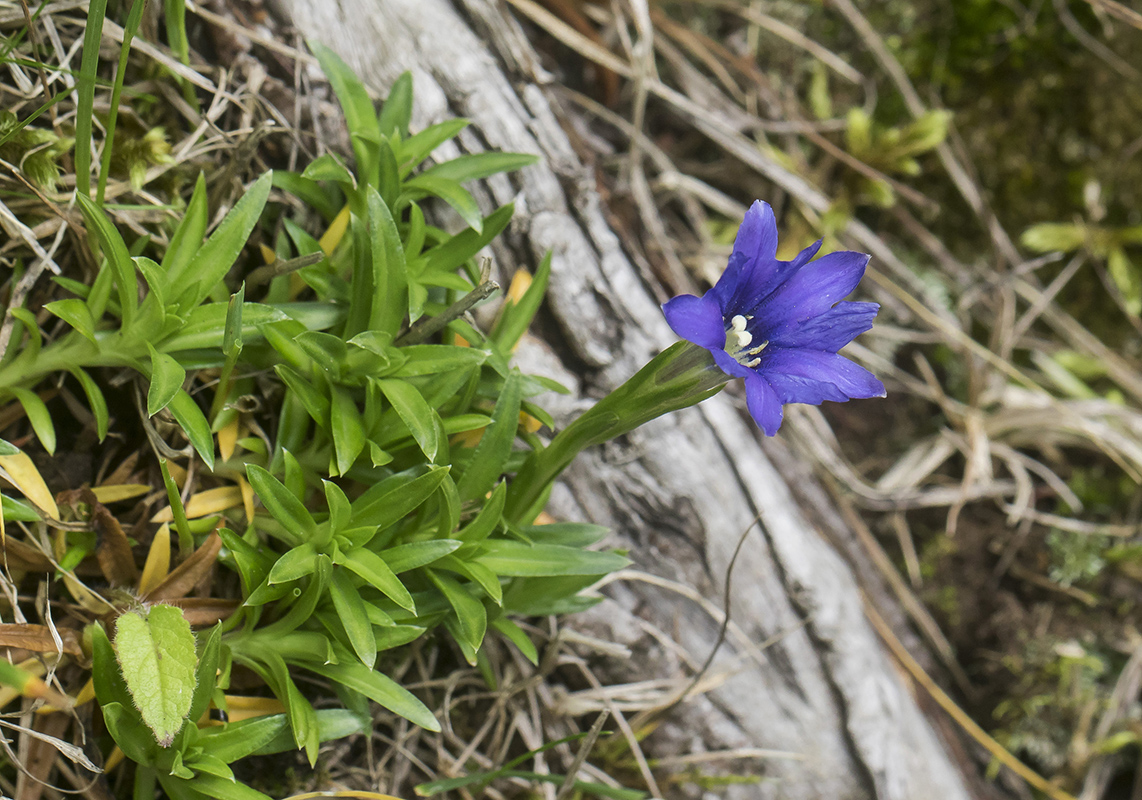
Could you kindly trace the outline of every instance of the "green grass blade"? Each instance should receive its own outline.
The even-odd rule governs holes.
[[[109,114],[106,127],[106,136],[104,148],[104,155],[100,167],[96,199],[97,204],[102,205],[112,157],[114,137],[117,119],[119,102],[123,87],[131,43],[141,21],[145,0],[134,0],[124,27],[124,32],[118,65],[112,88]]]
[[[77,82],[77,98],[75,164],[77,193],[84,197],[90,197],[90,183],[93,107],[101,37],[106,8],[107,0],[91,0],[88,9],[80,71]]]

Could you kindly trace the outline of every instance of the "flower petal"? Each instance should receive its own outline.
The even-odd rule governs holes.
[[[789,262],[791,273],[798,270],[814,258],[817,253],[822,246],[823,240],[819,239],[808,247],[802,250],[793,260]]]
[[[870,329],[880,306],[876,303],[856,302],[842,302],[823,313],[802,322],[789,321],[769,331],[769,340],[772,345],[789,348],[798,348],[836,352],[853,340],[858,335]]]
[[[710,349],[716,363],[720,369],[728,375],[735,377],[748,378],[752,377],[756,375],[756,371],[743,365],[732,357],[723,349]]]
[[[777,330],[791,323],[803,322],[823,313],[853,291],[863,275],[869,259],[869,255],[848,251],[839,251],[827,255],[808,264],[792,275],[777,290],[762,300],[752,314],[764,322],[766,339],[770,330]]]
[[[824,401],[845,402],[850,398],[834,384],[800,376],[773,371],[763,372],[765,377],[782,403],[800,403],[818,405]]]
[[[702,298],[691,295],[682,295],[674,298],[663,305],[663,312],[668,323],[677,335],[695,344],[713,351],[723,351],[727,339],[721,310],[716,298],[708,291]]]
[[[844,399],[857,398],[884,397],[886,393],[884,385],[869,371],[838,354],[807,349],[781,348],[769,353],[759,368],[760,374],[777,384],[779,380],[776,376],[780,374],[833,385],[844,395]],[[792,388],[792,382],[787,382],[782,388]],[[803,400],[793,400],[793,402],[814,402]],[[834,397],[822,397],[822,399],[837,399]],[[809,385],[804,383],[806,394]]]
[[[775,217],[770,205],[756,200],[747,212],[736,236],[733,252],[723,273],[713,290],[724,312],[729,309],[735,298],[742,297],[743,282],[754,283],[759,279],[763,280],[775,270],[778,236]]]
[[[775,436],[782,423],[783,417],[782,403],[768,382],[759,375],[751,375],[745,382],[748,409],[756,422],[768,436]]]

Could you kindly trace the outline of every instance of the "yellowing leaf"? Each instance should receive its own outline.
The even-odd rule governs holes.
[[[346,204],[330,224],[330,226],[322,236],[319,241],[322,250],[327,256],[331,255],[334,250],[343,237],[348,227],[350,219],[350,209]]]
[[[236,486],[225,486],[204,491],[191,496],[185,506],[186,515],[188,519],[195,519],[216,514],[239,505],[243,502],[240,488]],[[150,521],[155,523],[174,522],[174,517],[171,507],[167,506],[155,514]]]
[[[169,746],[182,726],[189,711],[196,683],[195,673],[197,665],[196,642],[190,626],[178,607],[159,604],[144,612],[129,612],[119,617],[116,623],[114,647],[126,685],[144,721],[151,730],[160,746]]]
[[[143,484],[120,484],[116,485],[106,485],[92,488],[92,492],[100,503],[106,504],[126,500],[149,493],[153,487]]]
[[[234,418],[217,432],[217,438],[220,457],[227,462],[233,455],[239,435],[239,420],[238,416],[234,416]]]
[[[22,452],[13,455],[0,456],[0,476],[7,480],[21,492],[42,511],[55,520],[60,520],[59,511],[52,494],[38,471],[27,454]]]
[[[140,596],[146,596],[166,579],[169,573],[171,550],[171,544],[169,523],[164,523],[156,533],[151,546],[139,581],[138,590]]]

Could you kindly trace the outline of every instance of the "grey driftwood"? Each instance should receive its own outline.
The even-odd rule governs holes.
[[[710,672],[724,678],[720,687],[675,709],[652,745],[660,755],[748,747],[797,754],[751,761],[762,782],[718,791],[724,797],[914,800],[967,798],[964,783],[862,614],[862,599],[848,566],[803,515],[734,398],[721,395],[699,408],[676,414],[580,458],[553,499],[554,512],[607,524],[630,550],[637,569],[684,584],[720,608],[724,578],[735,543],[760,510],[766,533],[751,532],[733,574],[732,619],[736,625]],[[334,49],[381,97],[402,70],[414,72],[417,128],[450,116],[468,117],[474,124],[459,140],[467,151],[489,148],[542,154],[542,164],[481,188],[487,205],[516,201],[517,218],[495,253],[501,273],[536,264],[546,251],[553,251],[553,273],[548,299],[548,343],[532,343],[521,352],[525,368],[573,380],[577,396],[559,408],[565,415],[618,384],[674,339],[648,287],[604,219],[593,175],[576,156],[537,77],[539,61],[502,3],[475,0],[275,0],[276,11],[305,35]],[[623,580],[606,588],[609,599],[593,611],[567,621],[569,627],[628,646],[633,655],[603,668],[617,682],[678,676],[684,659],[700,663],[714,644],[719,623],[692,600],[639,580]]]

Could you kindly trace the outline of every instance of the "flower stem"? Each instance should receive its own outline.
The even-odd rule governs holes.
[[[665,350],[622,385],[610,393],[554,437],[549,446],[532,454],[510,487],[505,509],[506,518],[517,523],[533,519],[542,509],[536,506],[552,483],[583,449],[618,437],[662,415],[694,405],[717,393],[730,378],[718,368],[707,350],[687,342],[681,342]]]

